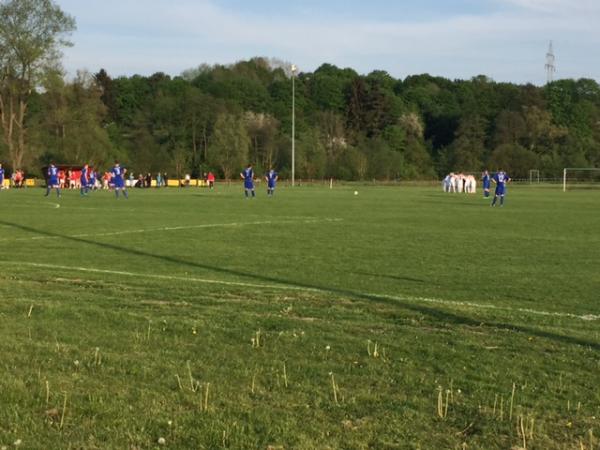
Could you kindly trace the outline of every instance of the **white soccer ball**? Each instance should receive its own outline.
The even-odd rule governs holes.
[[[354,191],[354,194],[355,196],[358,195],[358,191]]]

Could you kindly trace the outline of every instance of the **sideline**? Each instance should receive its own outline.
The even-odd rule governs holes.
[[[334,292],[327,289],[304,287],[291,284],[276,284],[250,283],[220,280],[200,278],[141,273],[84,267],[56,265],[52,264],[6,261],[0,261],[0,265],[24,266],[41,268],[66,270],[83,272],[116,275],[130,277],[176,281],[181,281],[230,286],[277,290],[289,290],[330,294]],[[417,303],[425,303],[484,310],[493,310],[524,313],[526,314],[550,317],[557,317],[574,319],[588,322],[600,320],[600,315],[589,314],[581,315],[563,312],[552,312],[527,308],[514,308],[489,304],[410,296],[398,296],[369,293],[358,293],[363,295],[384,300],[405,301],[411,301]]]
[[[18,238],[8,238],[0,239],[0,242],[8,242],[31,241],[56,239],[115,236],[129,234],[135,234],[151,232],[175,231],[206,228],[221,228],[263,225],[300,224],[329,223],[342,222],[344,219],[336,218],[326,218],[322,219],[314,218],[315,219],[272,221],[235,222],[225,223],[203,224],[140,229],[118,231],[114,232],[96,233],[89,233],[61,236],[37,236]]]

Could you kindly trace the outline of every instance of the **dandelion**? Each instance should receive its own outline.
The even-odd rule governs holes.
[[[18,439],[14,441],[13,445],[16,447],[20,446],[22,444],[22,440],[20,439]]]
[[[165,445],[166,443],[166,441],[164,437],[159,437],[157,442],[158,442],[159,445]]]
[[[330,345],[327,345],[325,348],[326,351],[330,351],[331,347]]]
[[[167,423],[170,428],[172,425],[172,420],[168,420],[168,422]]]

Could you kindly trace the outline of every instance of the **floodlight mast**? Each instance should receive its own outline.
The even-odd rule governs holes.
[[[293,64],[291,65],[292,81],[292,176],[292,186],[295,186],[295,75],[297,71],[297,66]]]

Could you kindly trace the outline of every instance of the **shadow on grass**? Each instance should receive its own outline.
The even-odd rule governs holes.
[[[129,255],[135,255],[146,259],[151,258],[171,263],[228,275],[247,278],[253,280],[310,289],[338,295],[357,300],[363,300],[387,305],[393,304],[410,311],[422,314],[447,324],[500,329],[519,332],[555,341],[560,343],[583,346],[600,352],[600,343],[572,336],[558,334],[521,325],[499,322],[485,322],[452,312],[445,311],[432,307],[392,298],[388,298],[384,295],[372,295],[334,287],[325,287],[314,284],[293,281],[218,267],[191,261],[182,260],[172,256],[153,254],[136,249],[132,249],[108,243],[103,243],[80,237],[75,237],[38,229],[24,225],[0,220],[0,225],[36,234],[89,245],[111,250]]]
[[[360,275],[364,275],[372,277],[383,278],[400,281],[406,281],[416,283],[426,283],[429,281],[422,279],[409,277],[393,275],[381,273],[359,272],[352,272],[355,274]]]

